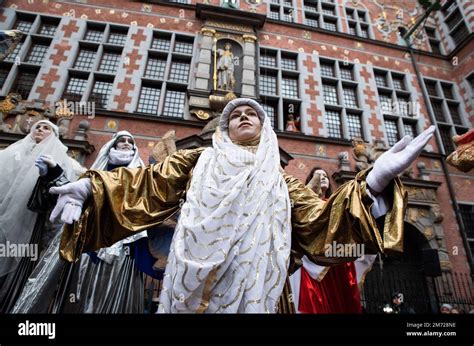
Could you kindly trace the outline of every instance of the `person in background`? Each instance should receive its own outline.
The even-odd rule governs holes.
[[[375,256],[366,255],[367,258],[361,258],[354,262],[349,262],[329,267],[318,265],[312,262],[304,255],[302,259],[302,267],[289,277],[292,288],[293,300],[295,307],[295,311],[301,313],[311,313],[315,314],[320,313],[361,313],[362,309],[358,284],[362,282],[365,275],[371,268]],[[325,201],[329,198],[332,192],[328,175],[326,171],[319,167],[314,167],[307,176],[306,182],[306,186],[312,189],[319,197]]]
[[[391,299],[391,303],[386,305],[385,305],[383,309],[384,313],[393,314],[414,314],[416,313],[414,309],[406,304],[404,300],[404,294],[401,292],[397,291],[392,294]]]
[[[441,305],[440,309],[440,313],[443,314],[450,314],[453,308],[454,307],[450,304],[445,303]]]

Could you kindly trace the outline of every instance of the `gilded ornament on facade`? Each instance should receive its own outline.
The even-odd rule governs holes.
[[[207,120],[211,117],[210,116],[209,112],[207,112],[201,109],[197,109],[199,110],[192,110],[189,112],[193,115],[194,115],[201,120]]]
[[[11,93],[6,96],[4,100],[0,102],[0,132],[9,132],[11,126],[3,121],[9,116],[17,114],[22,111],[18,108],[22,99],[21,95],[17,93]]]
[[[248,32],[253,34],[254,32],[253,28],[251,26],[239,25],[215,21],[207,21],[205,26],[210,26],[222,29],[225,29],[233,31]]]
[[[452,138],[454,142],[457,147],[455,151],[450,154],[447,158],[447,163],[466,173],[474,168],[474,128],[469,131],[461,136],[457,135]]]

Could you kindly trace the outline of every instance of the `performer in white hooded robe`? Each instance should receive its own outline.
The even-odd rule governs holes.
[[[58,231],[58,225],[52,225],[47,221],[48,217],[46,212],[37,213],[27,208],[32,193],[39,183],[43,183],[42,179],[35,164],[42,155],[46,155],[62,169],[61,175],[66,180],[61,180],[59,176],[45,183],[54,186],[76,180],[85,170],[78,162],[67,155],[67,147],[60,141],[57,126],[46,120],[40,120],[32,126],[30,134],[0,152],[0,161],[2,165],[2,173],[0,177],[0,193],[2,197],[0,203],[0,246],[3,250],[17,248],[24,246],[35,252],[35,257],[39,257],[43,246],[49,245],[44,243],[43,238],[52,239],[52,236],[45,233]],[[0,303],[2,312],[8,312],[11,308],[27,278],[36,265],[38,258],[6,256],[2,256],[0,263]]]

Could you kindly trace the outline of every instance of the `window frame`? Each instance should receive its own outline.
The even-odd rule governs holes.
[[[264,55],[270,55],[276,58],[276,65],[272,67],[265,65],[260,65],[258,77],[258,95],[264,105],[275,109],[275,118],[272,119],[273,128],[277,131],[286,132],[286,125],[289,115],[292,114],[295,120],[301,117],[301,91],[300,79],[299,62],[300,56],[298,52],[292,52],[287,50],[277,49],[270,47],[260,47],[259,56]],[[262,76],[271,76],[276,79],[276,93],[264,93],[261,88]],[[296,85],[296,89],[290,88],[297,91],[297,98],[283,92],[283,79],[295,80]],[[286,65],[281,61],[284,59],[290,59],[294,61],[296,70],[285,69]],[[303,132],[300,127],[300,132]]]
[[[364,112],[362,108],[363,99],[361,97],[358,83],[355,79],[355,65],[346,61],[342,61],[337,59],[332,59],[324,57],[320,57],[318,67],[321,78],[322,84],[321,88],[324,105],[324,115],[326,123],[329,124],[328,114],[337,113],[340,119],[341,131],[341,137],[334,137],[328,125],[327,136],[333,138],[352,139],[351,135],[354,131],[349,125],[348,117],[357,117],[360,128],[360,134],[364,141],[366,137],[364,121]],[[337,97],[337,103],[331,103],[327,102],[325,90],[328,86],[335,90]],[[347,102],[346,90],[352,90],[355,101],[355,104]],[[332,67],[333,76],[329,76],[328,74],[322,73],[322,66]],[[346,79],[347,72],[341,72],[349,69],[352,79]]]

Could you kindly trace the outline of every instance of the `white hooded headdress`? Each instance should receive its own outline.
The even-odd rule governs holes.
[[[127,131],[120,131],[115,133],[111,140],[102,146],[96,159],[89,169],[93,170],[106,170],[109,162],[109,154],[110,150],[114,147],[118,139],[123,136],[127,136],[134,139],[131,133]],[[141,160],[138,149],[136,146],[136,143],[133,144],[134,155],[127,167],[132,168],[140,167],[141,166],[145,166],[144,162]]]

